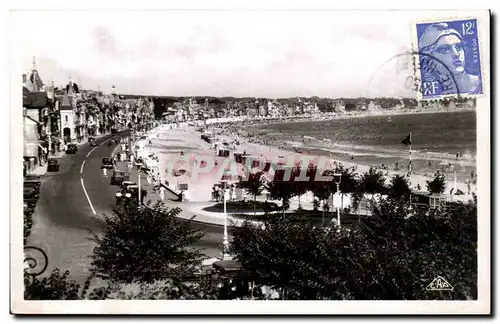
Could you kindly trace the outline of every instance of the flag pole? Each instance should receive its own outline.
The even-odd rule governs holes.
[[[412,157],[411,144],[412,146],[411,131],[409,135],[410,136],[409,153],[409,176],[410,194],[410,209],[412,205]]]

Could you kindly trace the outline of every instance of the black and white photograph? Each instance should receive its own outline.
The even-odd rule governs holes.
[[[477,10],[94,10],[14,10],[10,12],[10,95],[11,313],[19,314],[490,314],[490,11]]]

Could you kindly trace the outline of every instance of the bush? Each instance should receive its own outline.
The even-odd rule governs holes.
[[[254,212],[254,201],[226,201],[226,208],[228,213],[249,212]],[[256,201],[255,206],[256,210],[266,211],[266,207],[269,211],[278,210],[278,205],[273,202],[266,202]],[[224,203],[218,203],[212,206],[206,207],[202,210],[213,212],[224,212]]]
[[[83,288],[73,280],[68,279],[69,271],[65,271],[62,275],[59,269],[54,269],[49,277],[39,278],[31,276],[25,272],[24,277],[24,282],[25,286],[24,297],[25,300],[76,300],[84,298],[91,282],[87,280]]]
[[[97,277],[125,283],[140,282],[148,283],[158,280],[169,278],[179,278],[192,271],[201,259],[202,255],[198,249],[191,248],[204,234],[192,228],[189,222],[180,220],[176,217],[180,212],[179,208],[167,209],[160,202],[151,208],[143,206],[139,208],[136,201],[115,210],[113,216],[104,216],[104,228],[102,237],[94,234],[92,240],[97,243],[92,256],[91,270]]]
[[[32,215],[31,213],[27,214],[25,212],[24,216],[23,233],[24,245],[28,244],[27,243],[27,239],[31,233],[32,225],[33,224],[32,219]]]

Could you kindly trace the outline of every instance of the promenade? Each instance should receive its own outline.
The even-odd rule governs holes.
[[[191,203],[197,202],[190,209],[199,213],[203,212],[203,202],[207,205],[213,205],[212,198],[212,187],[220,182],[220,174],[217,167],[212,171],[192,175],[190,171],[189,159],[200,158],[205,158],[213,160],[220,166],[224,162],[224,158],[215,156],[215,151],[212,145],[201,139],[201,133],[193,127],[187,125],[179,127],[160,127],[154,131],[157,135],[151,137],[151,145],[147,149],[159,156],[161,180],[167,182],[171,190],[179,191],[179,184],[186,184],[188,188],[184,193],[185,199]],[[261,156],[273,159],[280,157],[292,158],[298,161],[305,158],[317,158],[317,156],[293,152],[262,144],[249,142],[245,137],[227,133],[217,135],[219,143],[228,143],[234,147],[230,150],[230,155],[235,152],[246,153],[257,157]],[[447,179],[446,183],[447,191],[454,187],[466,193],[462,195],[453,195],[448,197],[453,201],[467,202],[473,199],[472,195],[467,194],[468,188],[466,183],[457,182]],[[361,174],[369,170],[369,166],[353,163],[347,163],[336,161],[324,156],[326,160],[325,167],[334,167],[335,163],[340,163],[348,168],[354,167],[357,173]],[[412,175],[412,190],[417,191],[417,187],[423,188],[419,191],[425,191],[427,181],[433,178],[420,175]],[[300,197],[301,208],[313,210],[313,197],[309,193]],[[390,170],[383,170],[387,173],[385,185],[389,185],[393,176],[404,173]],[[299,205],[299,198],[295,197],[291,201],[290,211],[296,210]],[[346,194],[344,198],[344,207],[348,206],[350,202],[350,195]],[[175,174],[176,169],[186,169],[186,173],[181,175]],[[264,193],[256,199],[260,201],[265,201],[267,197]],[[237,200],[242,200],[244,195],[238,193]],[[236,172],[240,173],[242,166],[238,164]],[[358,210],[359,213],[366,214],[366,210]],[[332,200],[330,196],[329,202],[331,206]]]
[[[163,202],[168,208],[180,208],[182,212],[176,217],[186,220],[192,220],[193,222],[214,225],[223,227],[225,219],[224,213],[212,212],[204,210],[202,209],[212,206],[217,202],[209,201],[200,202],[196,201],[178,201],[178,194],[173,189],[169,188],[163,184],[165,194],[163,200],[160,194],[160,190],[152,181],[148,183],[148,173],[145,171],[137,172],[137,167],[134,165],[132,169],[128,169],[128,161],[118,161],[116,164],[116,170],[126,171],[130,172],[130,181],[134,181],[135,183],[139,183],[139,176],[141,187],[146,190],[147,193],[143,200],[144,204],[151,206],[158,202]],[[228,215],[228,226],[240,226],[243,222],[242,220]],[[118,145],[113,153],[116,155],[122,152],[120,145]]]

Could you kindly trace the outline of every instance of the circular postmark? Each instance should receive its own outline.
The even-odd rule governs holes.
[[[455,77],[446,64],[436,57],[429,54],[416,51],[406,51],[393,56],[381,64],[379,68],[373,73],[368,85],[368,96],[373,98],[380,97],[413,98],[419,100],[425,100],[460,99],[460,89]]]

